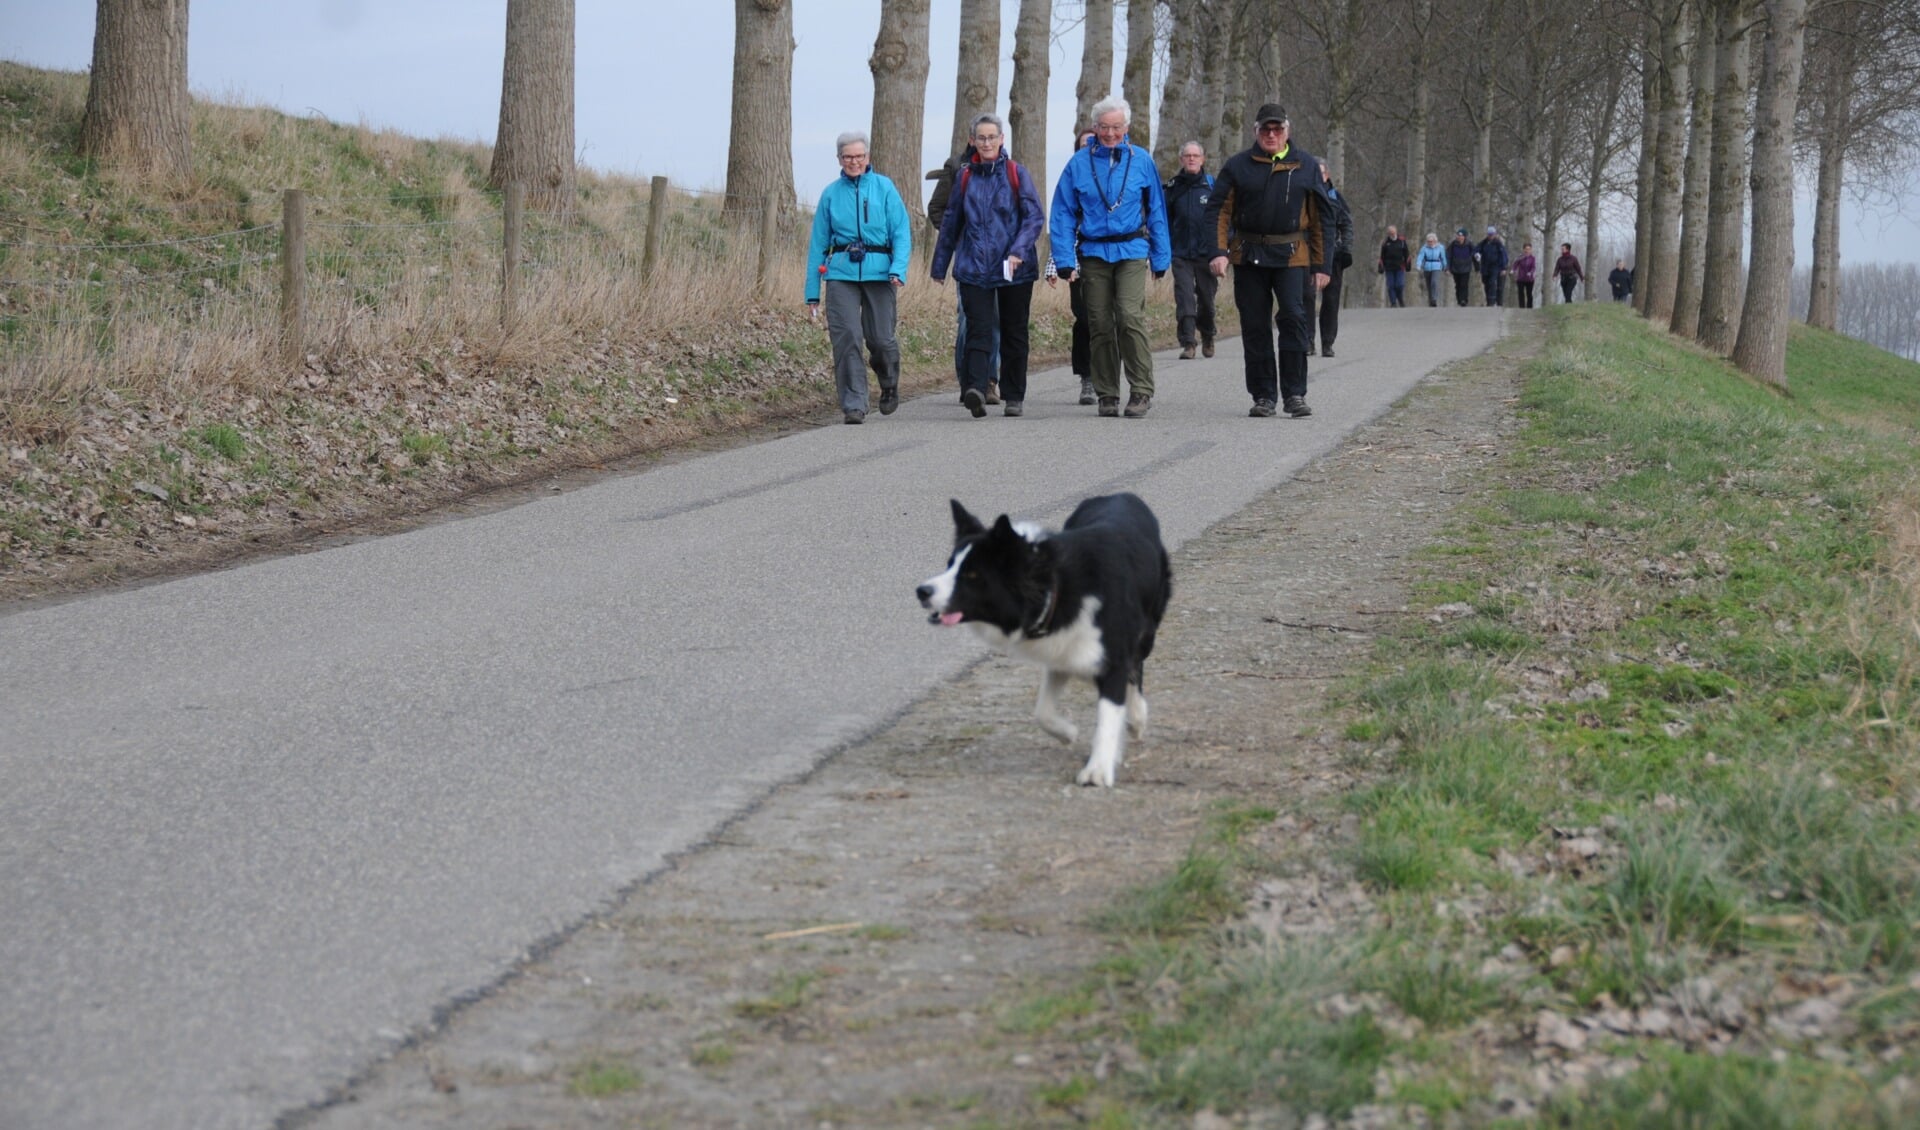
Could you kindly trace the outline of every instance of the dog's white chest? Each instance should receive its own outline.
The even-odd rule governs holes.
[[[1096,618],[1102,604],[1098,598],[1089,596],[1083,601],[1079,615],[1065,628],[1037,638],[1031,638],[1019,633],[1008,634],[990,625],[976,623],[974,627],[990,644],[1011,657],[1068,675],[1091,679],[1099,675],[1105,666],[1106,655]]]

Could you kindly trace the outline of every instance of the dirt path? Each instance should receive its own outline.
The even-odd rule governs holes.
[[[1277,807],[1283,819],[1259,834],[1314,851],[1332,874],[1345,833],[1330,803],[1355,782],[1324,689],[1371,648],[1373,630],[1403,605],[1412,549],[1426,543],[1510,431],[1519,358],[1538,348],[1539,327],[1517,318],[1516,331],[1487,355],[1452,368],[1320,463],[1175,554],[1175,598],[1148,676],[1153,730],[1130,750],[1117,791],[1081,790],[1070,783],[1085,749],[1057,746],[1032,723],[1033,672],[994,658],[915,706],[884,731],[767,798],[706,845],[575,930],[323,1108],[287,1118],[298,1127],[855,1126],[1026,1124],[1045,1120],[1035,1088],[1124,1061],[1124,1051],[1009,1034],[997,1018],[1018,995],[1064,986],[1105,954],[1107,942],[1086,923],[1125,889],[1159,878],[1187,851],[1209,810],[1226,800]],[[1069,704],[1085,723],[1091,690],[1080,687]]]

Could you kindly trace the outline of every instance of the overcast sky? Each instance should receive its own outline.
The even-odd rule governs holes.
[[[488,141],[497,128],[506,0],[192,0],[188,79],[195,94],[231,103],[258,104],[422,136]],[[576,0],[576,141],[582,163],[604,171],[667,176],[690,188],[724,185],[732,50],[732,4],[727,0]],[[801,197],[810,202],[836,172],[832,141],[841,131],[869,127],[873,85],[867,63],[878,27],[880,0],[795,0],[794,120],[796,181]],[[81,71],[90,63],[95,4],[81,0],[0,0],[0,59]],[[1841,248],[1844,261],[1920,261],[1920,200],[1904,208],[1845,204]],[[944,160],[951,127],[959,0],[934,0],[923,170]],[[1048,168],[1057,173],[1068,153],[1080,51],[1078,27],[1064,30],[1053,46],[1048,117]],[[1004,115],[1017,0],[1003,0],[1000,108]],[[1810,212],[1804,205],[1797,228],[1798,264],[1810,262]],[[1311,114],[1295,107],[1297,133],[1315,136]],[[1119,15],[1116,42],[1124,52],[1124,15]]]

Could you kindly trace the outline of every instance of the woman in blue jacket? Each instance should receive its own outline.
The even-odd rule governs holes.
[[[1415,262],[1416,268],[1425,279],[1429,307],[1439,307],[1442,293],[1442,275],[1447,271],[1448,259],[1446,251],[1439,242],[1436,233],[1429,232]]]
[[[836,143],[841,175],[823,190],[813,220],[804,297],[815,318],[824,295],[839,400],[846,424],[863,424],[868,406],[868,387],[861,349],[862,336],[881,391],[878,409],[886,416],[898,407],[899,352],[895,332],[897,318],[896,289],[902,285],[911,254],[911,225],[899,192],[886,176],[870,171],[867,136],[860,131],[842,133]]]
[[[958,283],[966,327],[966,359],[962,400],[976,419],[985,415],[988,383],[993,379],[993,327],[999,330],[999,389],[1006,417],[1023,415],[1029,348],[1029,317],[1033,288],[1039,274],[1036,246],[1044,219],[1040,196],[1029,172],[1004,153],[1005,127],[1001,119],[991,114],[978,116],[972,124],[973,159],[957,171],[932,259],[931,277],[943,284],[950,268]]]

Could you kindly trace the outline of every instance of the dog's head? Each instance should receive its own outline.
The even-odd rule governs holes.
[[[915,591],[921,605],[930,611],[929,623],[950,627],[964,622],[989,625],[1010,635],[1020,630],[1036,635],[1046,615],[1054,561],[1043,530],[1023,522],[1017,526],[1002,513],[989,528],[954,499],[951,504],[955,527],[954,547],[944,572],[920,584]]]

